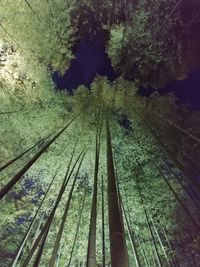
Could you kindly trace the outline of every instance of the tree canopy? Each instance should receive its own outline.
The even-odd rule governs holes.
[[[199,111],[191,112],[189,107],[178,102],[173,94],[159,95],[159,89],[173,79],[183,79],[200,64],[199,59],[200,2],[198,0],[182,1],[169,0],[105,1],[22,0],[18,1],[0,0],[0,177],[1,218],[0,223],[0,261],[2,267],[17,266],[23,267],[32,266],[105,267],[198,266],[200,255],[199,247],[200,243],[200,183],[199,178],[200,116]],[[58,90],[52,80],[52,75],[55,70],[61,75],[69,68],[77,42],[82,38],[93,39],[99,32],[113,66],[120,77],[111,83],[106,77],[96,76],[89,89],[81,84],[72,94]],[[158,89],[148,97],[138,94],[141,87],[152,87]]]

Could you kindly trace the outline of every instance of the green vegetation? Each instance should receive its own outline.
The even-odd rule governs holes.
[[[52,266],[71,267],[85,266],[94,267],[117,267],[198,266],[200,257],[199,247],[200,243],[200,184],[199,180],[200,166],[200,114],[177,102],[172,94],[159,96],[159,88],[173,79],[182,79],[199,64],[199,0],[181,1],[167,0],[148,1],[144,0],[132,1],[95,1],[33,0],[0,0],[0,182],[1,213],[0,226],[0,262],[2,267]],[[95,77],[90,90],[82,85],[71,95],[56,90],[51,78],[53,71],[64,73],[68,68],[73,57],[73,48],[77,41],[86,35],[94,39],[98,31],[102,32],[106,43],[107,51],[113,65],[121,76],[112,83],[105,77]],[[157,92],[148,97],[138,95],[138,89],[142,86],[158,88]]]

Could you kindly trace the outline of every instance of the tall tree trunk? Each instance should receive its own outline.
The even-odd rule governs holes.
[[[168,168],[169,172],[170,170],[178,184],[181,185],[181,186],[191,201],[193,202],[194,206],[196,206],[197,209],[200,209],[200,201],[199,203],[198,198],[197,196],[197,200],[194,194],[194,192],[191,193],[188,188],[184,184],[178,176],[177,178],[177,175],[170,167],[167,161],[167,157],[166,160],[166,164]]]
[[[165,121],[170,125],[177,129],[181,132],[183,133],[192,139],[199,144],[200,144],[200,140],[199,138],[195,136],[191,133],[175,123],[168,119],[165,119],[161,117],[160,118]]]
[[[78,236],[81,222],[82,217],[85,203],[86,192],[86,188],[84,191],[83,199],[82,200],[82,204],[80,205],[80,209],[78,215],[79,213],[79,217],[76,229],[76,231],[73,244],[72,249],[70,255],[70,257],[67,267],[71,267],[71,263],[74,251]]]
[[[156,37],[160,37],[159,36],[161,32],[162,29],[163,31],[163,28],[171,17],[175,14],[173,13],[178,9],[176,8],[180,8],[181,4],[182,6],[183,0],[179,0],[175,5],[172,10],[171,10],[169,14],[167,14],[167,15],[163,22],[160,26],[157,33],[156,32]]]
[[[104,207],[104,185],[103,174],[102,176],[102,187],[101,185],[102,193],[102,267],[106,267],[106,258],[105,243],[105,222]]]
[[[43,213],[41,216],[40,220],[39,218],[39,223],[38,223],[36,231],[34,235],[33,241],[32,242],[32,246],[34,244],[39,234],[43,224],[44,218],[44,216],[47,214]]]
[[[97,190],[98,178],[99,160],[99,156],[100,150],[99,152],[100,147],[98,135],[98,131],[97,129],[96,139],[96,143],[95,162],[94,179],[93,194],[92,203],[90,219],[90,224],[88,242],[87,258],[87,262],[86,266],[89,267],[95,267],[96,265],[96,229],[97,209],[97,196],[98,188]]]
[[[68,127],[76,118],[78,116],[76,116],[60,131],[49,141],[33,156],[31,160],[29,160],[23,168],[15,175],[14,176],[0,191],[0,200],[5,196],[20,179],[24,174],[37,160],[49,147]]]
[[[0,172],[4,170],[4,169],[8,167],[16,161],[26,154],[31,150],[37,146],[39,146],[43,144],[49,137],[51,135],[46,136],[48,137],[43,138],[35,144],[29,148],[27,149],[19,155],[11,160],[10,160],[2,166],[0,168]]]
[[[139,245],[141,249],[141,251],[145,264],[147,267],[151,267],[151,265],[150,265],[148,257],[147,257],[143,242],[143,240],[139,235],[138,237],[139,241]]]
[[[148,228],[150,232],[151,238],[155,249],[158,265],[161,267],[163,266],[158,250],[155,238],[153,232],[152,228],[151,227],[150,222],[146,209],[144,205],[144,201],[141,191],[139,184],[137,179],[136,178],[137,182],[136,184],[137,186],[138,192],[140,197],[141,203],[142,204],[145,216]]]
[[[179,203],[192,223],[199,232],[200,230],[200,225],[198,224],[197,223],[193,216],[188,209],[181,199],[179,197],[175,191],[172,187],[169,182],[166,178],[162,171],[155,161],[152,158],[152,161],[155,167],[156,167],[160,174],[162,178],[163,178],[165,182],[168,186],[170,190],[173,194],[178,203]]]
[[[73,172],[81,156],[84,152],[83,150],[78,157],[72,168],[71,172],[67,176],[69,169],[69,165],[67,171],[62,184],[57,198],[53,208],[46,222],[41,230],[40,234],[36,240],[30,251],[27,256],[22,266],[23,267],[27,267],[37,247],[45,233],[47,228],[48,228],[52,221],[54,217],[54,215],[59,204],[62,196],[68,183]],[[70,161],[70,165],[71,163],[71,159]],[[71,158],[72,160],[72,157]]]
[[[11,39],[19,50],[20,50],[24,53],[23,49],[21,47],[18,43],[18,41],[17,43],[14,37],[13,39],[13,36],[9,33],[5,27],[6,26],[3,26],[0,22],[0,25],[3,30]]]
[[[155,167],[159,172],[161,176],[164,180],[165,182],[168,186],[170,190],[173,194],[178,203],[179,203],[191,221],[195,227],[199,231],[200,231],[200,227],[197,223],[188,209],[179,197],[166,178],[160,167],[158,166],[156,162],[152,157],[148,155],[152,163],[153,163]],[[138,139],[138,145],[144,150],[145,150],[147,154],[149,152],[143,147],[141,145]],[[176,163],[178,163],[176,159],[172,158],[174,159]],[[162,143],[158,138],[159,143],[161,143],[162,145]],[[152,131],[152,132],[154,136],[154,131]],[[180,163],[179,166],[181,167]],[[140,165],[139,163],[138,165]],[[167,151],[167,148],[166,149]]]
[[[150,219],[152,223],[154,229],[154,233],[155,232],[157,237],[160,244],[160,246],[162,250],[168,264],[170,267],[170,264],[166,251],[162,241],[159,233],[156,226],[155,225],[153,220],[151,216]]]
[[[141,267],[141,264],[137,249],[136,242],[135,244],[134,234],[131,228],[130,223],[130,213],[129,216],[129,220],[127,214],[124,207],[121,195],[119,186],[119,182],[118,178],[117,171],[115,171],[116,179],[117,189],[119,200],[121,211],[122,214],[124,215],[128,231],[128,233],[132,249],[133,252],[136,265],[136,267]],[[116,167],[116,163],[115,156],[114,157],[115,168],[117,169]],[[124,193],[125,197],[126,197],[125,191]]]
[[[17,251],[16,257],[15,258],[12,264],[12,267],[16,267],[17,265],[18,260],[21,254],[25,244],[29,236],[33,226],[35,222],[41,208],[45,200],[52,185],[57,175],[57,173],[60,167],[60,164],[59,166],[56,171],[56,172],[53,177],[52,181],[51,181],[39,206],[33,218],[31,223],[28,228],[26,232],[26,234],[23,239]]]
[[[137,247],[135,243],[134,236],[133,236],[134,234],[131,228],[126,212],[122,201],[121,202],[122,210],[124,215],[128,230],[128,232],[132,248],[135,260],[136,266],[137,267],[142,267],[139,256],[137,251]]]
[[[111,263],[112,267],[129,267],[128,256],[124,232],[123,221],[118,198],[116,181],[113,161],[112,148],[110,130],[108,120],[108,118],[106,123],[107,137],[107,165],[108,187],[108,205],[109,227],[110,243],[111,259]]]
[[[68,197],[65,208],[60,225],[56,238],[54,246],[51,257],[49,265],[49,267],[54,267],[56,262],[57,255],[60,243],[60,241],[62,237],[65,223],[66,223],[66,220],[70,205],[72,196],[74,189],[75,185],[79,172],[80,168],[82,164],[83,158],[84,160],[85,152],[82,157],[75,175],[73,183],[70,191]]]
[[[27,5],[31,10],[34,15],[41,24],[41,20],[31,5],[28,1],[29,0],[24,0]]]
[[[198,182],[199,181],[196,181],[192,174],[187,170],[184,166],[174,155],[170,150],[167,145],[162,142],[159,137],[152,128],[146,120],[135,110],[134,111],[140,119],[141,122],[142,120],[143,125],[148,129],[151,134],[158,143],[160,146],[170,159],[172,159],[176,167],[180,170],[182,174],[189,182],[193,184],[194,188],[198,188],[199,193],[200,191],[200,186]]]
[[[180,266],[176,259],[175,259],[173,254],[174,252],[171,245],[165,229],[159,220],[159,224],[162,231],[167,244],[169,249],[171,258],[172,258],[172,261],[175,267],[179,267]]]
[[[46,230],[43,236],[37,252],[35,259],[33,263],[33,267],[38,267],[40,264],[40,262],[44,248],[45,244],[49,231],[51,225],[50,223]]]

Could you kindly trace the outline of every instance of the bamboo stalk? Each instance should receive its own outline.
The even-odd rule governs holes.
[[[34,15],[38,20],[41,24],[41,20],[31,5],[28,1],[29,0],[24,0],[27,5],[31,10]]]
[[[53,135],[51,134],[47,136],[48,137],[43,138],[29,148],[27,149],[16,157],[10,160],[2,166],[0,168],[0,172],[4,170],[4,169],[8,167],[16,161],[26,154],[31,150],[37,146],[42,145],[45,141],[46,140],[50,137],[49,136]]]
[[[59,228],[54,245],[54,246],[51,257],[49,265],[49,267],[54,267],[56,262],[56,259],[61,239],[63,234],[64,226],[66,222],[67,217],[70,205],[72,196],[74,189],[75,185],[79,172],[81,166],[84,158],[85,156],[85,152],[82,157],[75,175],[74,180],[72,184],[71,189],[69,193],[65,208],[63,214]]]
[[[22,169],[15,175],[14,176],[0,191],[0,200],[5,196],[20,179],[26,172],[40,157],[50,146],[68,127],[76,118],[78,116],[76,116],[60,131],[49,141],[31,158],[32,159],[28,161]]]
[[[104,207],[104,187],[103,174],[102,176],[102,267],[105,267],[106,265],[106,258],[105,243],[105,222]]]
[[[90,220],[90,224],[88,242],[87,258],[87,262],[86,266],[89,267],[95,267],[96,265],[96,229],[97,209],[97,195],[98,187],[97,189],[98,179],[99,159],[99,147],[100,145],[98,141],[99,137],[98,134],[98,130],[97,128],[96,141],[95,161],[94,179],[93,194],[91,211]]]
[[[114,167],[112,151],[111,137],[108,119],[107,120],[106,124],[107,136],[107,165],[108,187],[108,204],[109,226],[110,243],[111,259],[111,266],[114,267],[128,267],[129,265],[128,258],[128,254],[125,242],[125,238],[123,230],[123,221],[119,203],[119,198],[118,198],[116,182]]]
[[[16,257],[15,258],[12,264],[12,267],[16,267],[17,265],[17,261],[18,263],[19,257],[20,257],[24,246],[29,236],[33,226],[35,222],[41,208],[45,200],[52,185],[57,175],[57,173],[60,167],[60,165],[59,165],[54,175],[52,180],[51,181],[43,198],[34,216],[31,223],[28,228],[24,237],[17,251]]]
[[[157,261],[159,266],[161,267],[163,266],[158,250],[155,238],[151,227],[148,215],[145,207],[144,206],[144,201],[141,191],[140,187],[138,183],[138,180],[137,183],[137,187],[141,202],[145,216],[147,224],[152,240],[156,253],[156,255]]]
[[[76,232],[73,243],[72,250],[71,250],[69,262],[68,261],[67,267],[71,267],[71,263],[75,247],[77,240],[80,227],[82,217],[85,203],[86,192],[86,188],[84,191],[84,195],[82,200],[82,204],[80,205],[79,214],[79,218],[76,229]]]
[[[53,219],[57,208],[60,202],[62,196],[68,183],[73,172],[80,158],[84,151],[82,151],[78,157],[72,168],[72,169],[68,176],[69,166],[68,167],[67,172],[65,176],[62,184],[57,198],[53,208],[49,216],[40,233],[34,244],[31,249],[24,262],[22,266],[23,267],[27,267],[29,262],[31,259],[33,255],[35,250],[36,250],[37,246],[41,240],[46,230],[51,224],[51,223]],[[70,162],[71,164],[71,159]]]

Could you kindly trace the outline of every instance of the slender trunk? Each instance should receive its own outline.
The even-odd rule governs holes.
[[[76,118],[78,116],[76,116],[60,131],[49,141],[33,156],[31,160],[30,159],[23,168],[0,190],[0,200],[5,196],[20,179],[24,174],[37,160],[49,147],[68,127]]]
[[[69,169],[69,165],[68,167],[67,172],[65,176],[62,184],[57,198],[53,208],[46,222],[41,230],[40,234],[36,240],[30,251],[25,260],[22,266],[23,267],[27,267],[35,251],[43,236],[47,229],[51,223],[54,217],[54,215],[59,204],[62,196],[68,183],[73,172],[80,158],[83,153],[83,150],[78,157],[72,168],[72,169],[68,176]],[[69,164],[70,166],[72,159],[73,156],[72,156]]]
[[[122,210],[124,214],[126,223],[127,224],[128,232],[131,244],[131,245],[133,252],[135,260],[136,266],[137,267],[142,267],[141,263],[140,262],[139,256],[137,250],[137,249],[134,238],[133,233],[133,232],[129,223],[127,215],[123,204],[121,200],[121,202]]]
[[[139,114],[135,111],[138,116],[142,121],[145,127],[146,127],[163,149],[164,151],[170,159],[172,159],[177,168],[181,171],[182,175],[187,178],[187,179],[194,187],[195,190],[197,187],[200,193],[200,185],[192,175],[191,173],[186,170],[184,166],[180,162],[168,148],[159,138],[148,124],[144,118]],[[190,197],[194,203],[199,209],[199,206],[192,195],[188,193],[188,191],[180,181],[180,180],[177,179],[176,175],[174,175],[175,178],[179,184],[183,187],[185,191]]]
[[[18,113],[18,111],[8,111],[6,112],[0,112],[0,116],[1,115],[9,114]]]
[[[33,239],[32,246],[34,244],[40,232],[40,230],[42,227],[43,222],[45,213],[43,213],[39,221],[35,234]]]
[[[67,267],[71,267],[71,263],[75,247],[76,244],[79,231],[82,217],[83,212],[85,203],[86,189],[85,190],[84,195],[82,201],[82,205],[80,207],[79,214],[79,218],[78,223],[76,229],[76,233],[75,235],[73,244],[72,249],[70,255],[70,257]]]
[[[170,18],[181,4],[183,3],[183,0],[179,0],[175,5],[168,15],[166,17],[164,21],[159,28],[159,29],[156,35],[158,37],[160,33],[163,28],[163,25],[164,27]]]
[[[38,249],[35,259],[33,263],[33,267],[39,267],[40,263],[40,262],[44,248],[45,244],[49,231],[51,225],[50,223],[44,234]]]
[[[169,165],[168,163],[168,159],[166,158],[165,157],[165,162],[168,168],[168,169],[173,175],[178,184],[182,187],[186,194],[196,207],[198,209],[200,209],[200,200],[198,196],[197,195],[196,197],[194,192],[191,193],[189,190],[184,184],[181,180]]]
[[[168,259],[167,252],[166,254],[165,248],[162,241],[159,233],[158,232],[157,227],[156,227],[152,218],[153,217],[150,217],[153,227],[157,237],[160,244],[160,246],[162,250],[168,264],[170,267],[170,263]]]
[[[184,175],[190,183],[194,189],[198,192],[198,198],[200,201],[199,197],[200,191],[200,184],[199,182],[195,177],[192,171],[185,168],[185,166],[178,160],[174,157],[172,155],[172,158],[177,167]]]
[[[56,261],[56,267],[59,267],[60,263],[60,260],[62,251],[62,247],[60,247],[58,253],[58,255]]]
[[[134,250],[134,254],[136,262],[136,265],[139,267],[141,267],[142,266],[140,258],[138,253],[138,249],[136,243],[136,237],[133,227],[131,227],[132,223],[130,212],[130,209],[126,193],[126,191],[124,191],[125,200],[127,205],[127,207],[128,217],[127,214],[125,211],[125,209],[123,203],[122,203],[125,216],[126,216],[127,224],[128,227],[130,231],[129,237],[130,235],[130,240],[132,243],[132,247]],[[119,189],[119,184],[118,186],[118,191]],[[120,195],[120,199],[121,199],[121,195],[119,194]]]
[[[169,125],[173,125],[172,126],[180,131],[192,139],[199,144],[200,144],[200,140],[199,138],[195,136],[191,133],[178,125],[175,123],[167,119],[164,119],[164,121],[166,121]],[[162,116],[161,119],[163,120]]]
[[[142,196],[140,187],[138,183],[138,180],[137,182],[137,187],[141,202],[141,204],[142,204],[145,216],[149,231],[150,231],[150,233],[152,240],[155,250],[158,263],[159,266],[161,267],[163,266],[162,263],[158,250],[155,238],[151,227],[148,215],[145,206],[144,208],[144,203],[143,196]]]
[[[56,262],[57,255],[60,243],[61,238],[62,238],[64,227],[66,220],[70,205],[72,196],[74,189],[75,185],[79,172],[80,168],[82,164],[83,158],[84,160],[85,152],[82,157],[75,175],[73,183],[70,191],[69,194],[66,204],[65,208],[60,225],[56,238],[54,246],[51,257],[49,265],[49,267],[54,267]]]
[[[192,223],[198,231],[200,231],[200,227],[197,223],[188,209],[179,197],[175,191],[172,187],[169,182],[166,178],[162,171],[155,161],[152,158],[152,161],[155,167],[156,167],[159,172],[161,176],[164,180],[165,182],[168,186],[170,190],[173,194],[178,203],[179,203],[185,212],[187,216],[188,216]]]
[[[159,167],[154,159],[149,155],[148,155],[151,161],[154,165],[167,185],[177,201],[181,206],[197,230],[200,231],[200,227],[197,223],[188,209],[179,197],[169,182],[166,178],[160,167]],[[148,153],[148,151],[143,147],[141,147],[140,143],[138,140],[138,145],[144,150]],[[139,162],[138,165],[139,166],[140,166]]]
[[[105,222],[104,207],[104,187],[103,174],[102,176],[102,267],[105,267],[106,265],[106,259],[105,244]]]
[[[167,155],[168,157],[172,159],[176,167],[180,170],[182,174],[189,182],[193,184],[194,188],[197,188],[200,193],[200,186],[198,182],[193,176],[190,171],[186,170],[184,166],[174,155],[169,149],[167,145],[166,145],[161,141],[159,137],[154,131],[145,119],[135,110],[134,111],[143,123],[146,128],[147,128],[154,138],[158,143],[163,150]]]
[[[35,144],[26,150],[16,157],[11,160],[10,160],[2,166],[0,168],[0,172],[2,171],[9,166],[19,159],[24,155],[26,154],[31,150],[37,146],[41,145],[47,140],[50,135],[49,135],[45,138],[43,138]]]
[[[60,164],[58,168],[57,168],[56,172],[53,177],[52,181],[51,181],[43,198],[34,216],[32,221],[27,230],[26,234],[23,239],[18,249],[17,254],[12,264],[12,267],[16,267],[17,265],[18,260],[21,254],[25,244],[28,238],[34,224],[41,208],[45,200],[52,185],[57,175],[57,173],[60,167]]]
[[[112,267],[127,267],[129,266],[128,257],[128,253],[127,251],[125,237],[123,229],[124,229],[123,224],[123,220],[120,208],[118,195],[117,192],[117,188],[114,168],[112,150],[111,138],[108,120],[107,121],[107,126],[106,124],[107,134],[107,165],[108,187],[108,206],[109,224],[110,246]]]
[[[98,134],[97,132],[96,139],[96,145],[95,162],[94,181],[92,204],[90,219],[90,225],[88,241],[87,259],[87,263],[86,266],[89,267],[95,267],[96,265],[96,229],[97,209],[97,194],[98,188],[97,190],[98,179],[99,159],[99,147],[98,138]]]
[[[23,52],[24,52],[22,48],[21,47],[12,36],[2,24],[0,22],[0,25],[4,32],[9,36],[16,46],[17,48]]]
[[[31,10],[34,15],[41,24],[41,20],[33,8],[28,1],[29,0],[24,0],[27,5]]]
[[[174,254],[174,252],[172,248],[168,237],[166,232],[164,228],[160,222],[159,220],[159,224],[163,233],[165,239],[167,244],[170,251],[170,255],[172,259],[172,261],[175,267],[178,266],[179,267],[179,265],[174,258],[173,252]]]
[[[119,198],[120,207],[121,209],[121,213],[124,214],[125,219],[128,230],[129,240],[130,238],[131,245],[133,252],[135,260],[136,266],[137,267],[141,267],[140,259],[137,251],[137,247],[135,243],[134,234],[131,228],[130,223],[129,221],[130,220],[130,212],[129,215],[129,219],[127,216],[122,200],[120,191],[118,178],[117,171],[115,172],[116,178],[117,190]],[[116,163],[115,158],[114,156],[115,167],[116,169]],[[125,192],[124,193],[125,195]]]
[[[190,199],[196,207],[196,208],[200,210],[200,204],[193,194],[189,191],[187,187],[179,180],[180,179],[176,177],[176,180],[181,186],[183,188]]]
[[[151,267],[147,256],[144,248],[143,240],[140,239],[140,237],[138,237],[139,241],[139,246],[141,247],[141,251],[145,264],[147,267]]]

